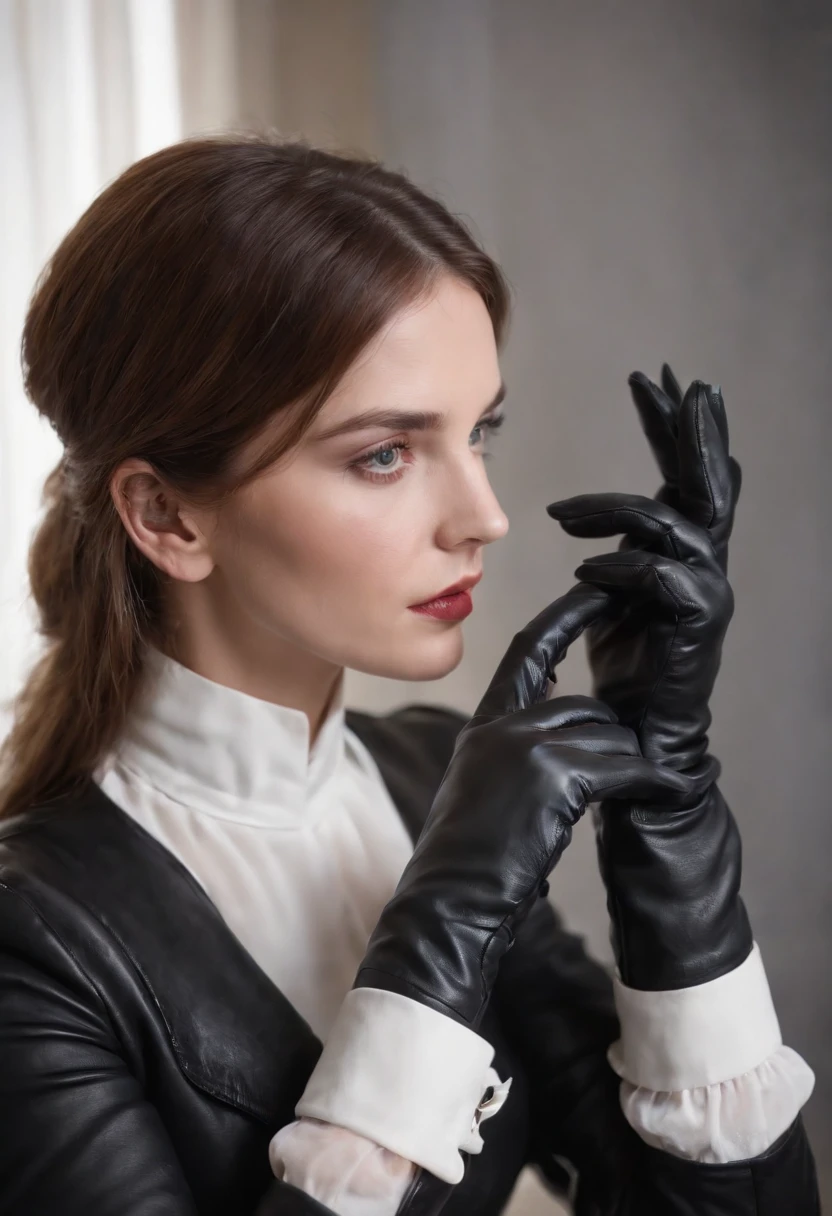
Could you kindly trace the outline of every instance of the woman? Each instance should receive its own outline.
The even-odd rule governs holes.
[[[582,1213],[810,1213],[818,1210],[812,1160],[798,1112],[813,1086],[810,1069],[783,1044],[739,893],[739,841],[707,751],[708,701],[731,608],[724,558],[738,487],[720,396],[697,381],[685,395],[635,377],[634,393],[667,481],[656,501],[598,494],[548,508],[575,535],[625,535],[626,552],[581,566],[579,583],[516,635],[472,719],[415,704],[383,717],[344,710],[343,669],[416,680],[439,678],[459,662],[470,589],[482,575],[482,549],[508,529],[485,473],[486,438],[502,420],[498,355],[509,303],[501,272],[443,206],[381,166],[259,137],[186,141],[137,162],[100,195],[59,247],[29,309],[23,347],[27,392],[65,444],[29,564],[47,648],[20,695],[5,752],[0,883],[0,1213],[114,1214],[498,1213],[528,1161]],[[599,801],[598,838],[619,969],[614,984],[564,929],[542,895],[587,801]],[[587,629],[600,698],[545,698],[549,679],[568,645]]]

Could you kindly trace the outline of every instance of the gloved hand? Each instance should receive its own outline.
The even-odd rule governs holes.
[[[722,643],[734,609],[733,593],[725,575],[727,548],[741,481],[739,466],[729,455],[727,423],[721,393],[700,381],[693,382],[680,402],[671,370],[665,369],[666,394],[639,372],[629,378],[633,397],[665,480],[655,499],[624,493],[587,494],[550,504],[546,509],[570,535],[599,537],[625,533],[618,552],[591,557],[578,568],[575,575],[616,595],[609,614],[588,632],[588,650],[597,696],[615,709],[620,721],[636,730],[644,755],[682,771],[692,771],[706,757],[710,719],[709,701],[721,659]]]
[[[723,573],[727,572],[728,546],[742,483],[741,467],[729,452],[729,431],[722,393],[718,386],[710,388],[709,403],[721,439],[727,466],[721,473],[720,482],[730,481],[730,493],[703,505],[702,519],[694,518],[696,487],[691,485],[688,469],[680,467],[678,446],[679,438],[679,418],[683,397],[681,387],[668,364],[664,364],[661,373],[661,388],[641,372],[634,372],[629,379],[631,394],[645,432],[664,480],[654,498],[688,515],[692,522],[699,522],[707,530]],[[632,547],[626,536],[622,541],[621,548]]]
[[[569,646],[607,605],[606,592],[579,585],[549,606],[515,636],[476,712],[460,732],[451,760],[413,853],[371,937],[353,986],[389,989],[434,1009],[474,1030],[485,1012],[502,955],[511,947],[516,929],[547,885],[545,881],[571,839],[572,830],[589,801],[629,799],[671,805],[690,797],[691,783],[686,777],[642,759],[633,732],[616,724],[615,715],[601,703],[585,697],[567,697],[546,701],[547,683]]]
[[[723,641],[733,610],[733,594],[726,578],[727,550],[741,478],[738,464],[729,456],[727,423],[721,393],[696,380],[682,397],[668,367],[664,370],[664,392],[638,372],[629,378],[633,397],[665,479],[656,499],[626,494],[590,494],[551,504],[547,509],[572,536],[625,535],[618,552],[587,559],[576,572],[578,577],[611,593],[610,614],[592,627],[588,648],[596,690],[637,733],[643,754],[694,778],[696,793],[684,806],[660,810],[633,804],[626,813],[602,801],[596,826],[600,864],[607,890],[616,958],[623,983],[638,989],[656,990],[686,987],[719,977],[740,964],[752,949],[752,936],[740,895],[741,845],[736,823],[716,786],[720,764],[708,753],[709,701],[719,667]]]

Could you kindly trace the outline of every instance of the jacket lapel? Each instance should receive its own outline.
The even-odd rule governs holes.
[[[160,1011],[181,1070],[195,1086],[276,1128],[294,1119],[294,1107],[323,1048],[320,1039],[228,927],[214,903],[179,860],[90,780],[76,793],[32,811],[0,827],[0,839],[14,836],[16,851],[26,853],[26,866],[86,909],[98,941],[91,949],[107,973],[114,938],[129,961],[129,983]],[[413,706],[382,717],[347,709],[346,722],[369,750],[415,844],[447,764],[462,720],[442,710]]]
[[[88,947],[93,958],[102,957],[103,981],[112,987],[113,968],[124,967],[124,957],[113,956],[113,937],[129,961],[124,982],[160,1011],[181,1070],[196,1087],[274,1126],[288,1122],[323,1046],[311,1027],[264,972],[227,925],[209,896],[177,858],[90,781],[79,794],[25,814],[16,850],[27,849],[26,864],[92,914],[86,934],[100,937]]]

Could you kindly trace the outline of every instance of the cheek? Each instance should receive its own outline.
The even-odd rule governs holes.
[[[462,654],[461,630],[438,626],[407,608],[435,583],[436,572],[432,518],[425,497],[412,482],[409,487],[356,487],[337,479],[321,491],[325,478],[317,478],[316,493],[304,493],[305,485],[285,483],[261,486],[239,506],[217,553],[225,600],[234,604],[233,616],[250,622],[336,664],[375,675],[403,679],[436,679],[455,668]]]
[[[339,481],[327,493],[303,494],[299,487],[288,483],[280,489],[263,484],[237,512],[223,565],[235,579],[238,592],[259,617],[265,611],[278,617],[301,614],[321,627],[335,612],[344,624],[355,619],[379,618],[407,607],[423,584],[418,558],[427,554],[429,534],[423,505],[421,515],[391,488],[352,487]]]

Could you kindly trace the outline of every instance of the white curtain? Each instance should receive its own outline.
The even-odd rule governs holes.
[[[44,477],[60,456],[61,443],[23,395],[20,361],[20,338],[27,302],[38,275],[54,248],[100,190],[132,162],[194,130],[220,126],[233,110],[235,48],[233,44],[232,0],[116,0],[0,0],[0,121],[2,125],[2,177],[0,181],[0,627],[0,736],[8,726],[9,703],[38,650],[34,611],[27,592],[26,554],[41,509],[40,496]],[[181,81],[185,80],[187,115],[184,119]]]

